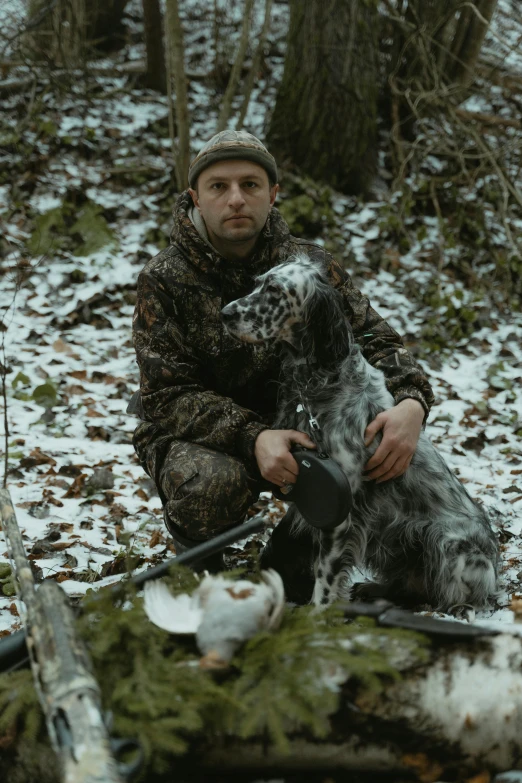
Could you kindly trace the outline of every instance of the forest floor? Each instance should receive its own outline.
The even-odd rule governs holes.
[[[114,56],[92,62],[86,72],[66,81],[48,73],[26,91],[7,96],[0,131],[0,151],[5,172],[0,179],[0,292],[2,359],[7,368],[8,483],[29,556],[43,577],[54,577],[72,597],[114,581],[126,572],[129,554],[140,569],[160,562],[176,552],[163,526],[161,504],[153,485],[138,464],[130,440],[137,421],[124,412],[139,379],[130,334],[137,276],[145,261],[167,243],[174,193],[166,98],[140,88],[135,77],[117,73],[116,66],[144,57],[137,3],[132,2],[127,14],[128,45]],[[430,213],[410,216],[408,246],[398,249],[389,233],[390,195],[366,202],[329,192],[317,227],[305,223],[302,229],[328,247],[335,246],[343,263],[375,307],[402,335],[429,375],[437,397],[426,430],[468,491],[488,509],[502,546],[501,588],[496,605],[480,613],[477,622],[511,624],[511,597],[522,591],[522,315],[503,305],[500,296],[475,293],[444,259],[458,256],[459,248],[443,248],[437,218]],[[203,76],[210,66],[203,53],[213,34],[199,3],[187,4],[187,54],[195,75],[190,82],[194,150],[213,134],[219,95]],[[261,136],[283,64],[286,6],[278,2],[263,79],[254,93],[245,128]],[[5,595],[0,598],[0,635],[21,626],[15,598]],[[266,495],[262,500],[273,523],[281,517],[283,506]],[[283,184],[282,202],[289,212],[291,187]],[[310,182],[301,189],[313,201],[319,191]],[[522,75],[521,60],[514,55],[508,66]],[[510,53],[521,32],[510,26]],[[0,564],[8,556],[3,538],[0,542]],[[230,19],[230,35],[237,31],[237,19]],[[439,296],[435,306],[431,294],[434,286]],[[234,560],[244,556],[240,545]]]

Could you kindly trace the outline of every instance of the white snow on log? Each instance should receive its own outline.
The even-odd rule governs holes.
[[[463,753],[492,764],[497,768],[508,768],[513,762],[513,747],[518,747],[522,733],[522,638],[503,634],[489,639],[487,652],[455,650],[449,662],[447,657],[442,658],[426,674],[424,678],[411,684],[418,692],[419,717],[423,732],[427,729],[434,730],[448,741],[460,743]]]

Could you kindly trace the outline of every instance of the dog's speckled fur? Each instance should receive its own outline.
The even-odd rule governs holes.
[[[326,449],[345,471],[354,494],[354,506],[348,518],[332,532],[315,531],[319,541],[313,601],[318,606],[337,599],[345,582],[357,566],[369,567],[379,581],[373,592],[399,600],[413,599],[443,610],[460,605],[483,606],[496,591],[498,546],[486,513],[470,496],[447,466],[423,431],[410,466],[403,476],[380,484],[363,480],[363,468],[379,443],[377,438],[368,449],[364,444],[364,430],[378,413],[395,405],[381,371],[368,364],[355,343],[337,292],[328,283],[321,266],[303,255],[260,276],[253,293],[227,305],[222,312],[228,329],[236,338],[253,343],[278,340],[286,347],[279,414],[273,428],[294,428],[310,433],[306,416],[296,411],[299,401],[297,388],[305,389],[306,401],[320,425]],[[308,524],[297,515],[297,525]]]

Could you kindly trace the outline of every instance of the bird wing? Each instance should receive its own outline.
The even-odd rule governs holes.
[[[195,634],[201,622],[203,614],[198,602],[191,596],[187,594],[181,594],[177,596],[173,596],[165,583],[159,580],[155,580],[146,583],[144,587],[144,609],[151,622],[170,633],[179,634]]]
[[[270,590],[273,603],[273,607],[267,625],[268,630],[276,630],[280,625],[284,614],[285,606],[285,596],[283,583],[279,574],[273,569],[261,571],[261,578]]]

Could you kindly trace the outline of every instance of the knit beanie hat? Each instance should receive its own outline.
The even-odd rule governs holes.
[[[278,179],[277,165],[274,158],[260,141],[254,135],[242,130],[224,130],[211,138],[204,146],[190,165],[188,177],[190,187],[194,188],[200,173],[211,165],[219,161],[235,159],[247,160],[257,163],[265,169],[271,182],[277,183]]]

